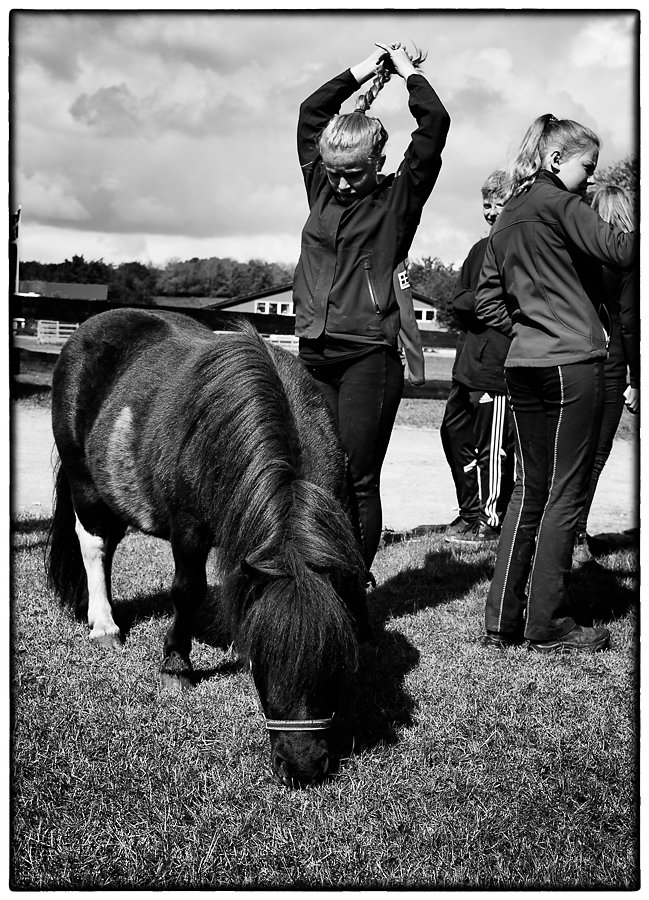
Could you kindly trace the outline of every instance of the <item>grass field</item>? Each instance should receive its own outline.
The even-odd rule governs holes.
[[[24,520],[15,528],[13,582],[12,886],[17,889],[182,888],[632,888],[638,885],[637,806],[637,558],[628,549],[601,559],[605,570],[575,574],[571,588],[583,621],[609,622],[614,637],[610,652],[576,657],[543,657],[518,649],[496,654],[477,644],[493,557],[489,551],[451,550],[438,535],[392,545],[380,551],[375,567],[379,586],[370,604],[377,644],[363,648],[359,673],[341,713],[340,739],[346,759],[334,779],[321,786],[291,793],[270,775],[267,742],[251,682],[214,624],[218,587],[214,581],[192,657],[201,682],[187,694],[162,693],[156,680],[162,641],[171,613],[166,592],[172,569],[168,545],[140,535],[128,535],[116,557],[117,616],[127,635],[125,649],[116,656],[90,647],[86,627],[57,605],[43,584],[43,522]]]
[[[172,615],[167,593],[172,571],[171,551],[166,543],[129,532],[116,554],[114,578],[117,617],[127,637],[124,651],[114,655],[89,646],[86,627],[60,608],[44,584],[43,553],[48,520],[16,520],[12,536],[12,720],[11,887],[18,890],[246,888],[363,889],[637,889],[639,884],[638,809],[638,558],[635,548],[617,550],[571,576],[570,592],[581,623],[607,623],[613,632],[610,652],[549,658],[518,649],[494,653],[479,646],[485,597],[493,567],[493,551],[453,549],[437,534],[382,547],[374,565],[378,586],[369,604],[376,643],[362,647],[360,668],[340,713],[339,738],[343,761],[333,779],[317,787],[291,792],[282,787],[270,773],[267,740],[250,678],[233,653],[218,620],[218,578],[211,571],[209,597],[199,623],[192,659],[200,680],[193,692],[163,693],[157,679],[163,636]],[[399,413],[405,423],[437,427],[444,401],[406,398]],[[19,402],[48,403],[46,387],[28,389],[26,380]]]

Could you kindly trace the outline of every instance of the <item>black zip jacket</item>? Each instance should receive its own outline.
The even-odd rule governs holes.
[[[640,367],[639,322],[639,288],[638,269],[637,265],[629,269],[623,270],[604,267],[603,271],[604,283],[604,302],[600,311],[600,316],[610,336],[606,369],[626,376],[628,370],[628,381],[631,387],[639,389]]]
[[[348,69],[320,88],[301,105],[298,126],[298,151],[308,197],[310,213],[302,234],[301,254],[295,271],[293,288],[296,317],[295,335],[312,340],[324,335],[396,346],[400,323],[399,307],[393,286],[393,274],[398,264],[406,258],[420,220],[423,207],[433,188],[441,168],[441,153],[451,121],[437,94],[421,74],[408,76],[409,106],[418,124],[398,171],[382,179],[373,193],[346,206],[338,202],[330,185],[316,145],[316,138],[345,100],[360,87]]]
[[[478,241],[471,249],[461,268],[452,302],[454,310],[462,328],[452,373],[452,378],[470,390],[505,393],[504,364],[510,346],[510,338],[479,320],[475,314],[475,295],[488,238],[485,237]]]
[[[476,315],[487,324],[513,337],[505,366],[555,366],[606,357],[606,333],[597,314],[604,293],[600,263],[628,268],[635,258],[636,238],[607,223],[579,196],[568,191],[558,177],[544,169],[526,191],[508,201],[490,232],[476,296]]]

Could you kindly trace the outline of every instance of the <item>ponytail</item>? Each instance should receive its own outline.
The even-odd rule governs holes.
[[[517,154],[507,168],[507,176],[512,186],[514,197],[528,188],[546,164],[548,150],[554,147],[560,148],[563,154],[569,157],[581,152],[586,152],[593,147],[599,148],[600,142],[596,134],[586,127],[572,120],[559,120],[551,114],[544,114],[536,119],[526,131]]]

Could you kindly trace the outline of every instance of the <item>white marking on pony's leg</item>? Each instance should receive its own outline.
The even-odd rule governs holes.
[[[76,516],[75,529],[79,542],[88,584],[88,623],[91,629],[90,640],[107,647],[116,649],[122,646],[118,625],[114,622],[108,591],[105,566],[107,549],[107,541],[86,531]]]

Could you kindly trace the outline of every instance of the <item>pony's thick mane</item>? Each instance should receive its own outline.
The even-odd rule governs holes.
[[[266,345],[255,331],[245,328],[221,337],[217,346],[201,348],[192,367],[192,389],[184,394],[185,422],[180,463],[198,485],[198,497],[202,513],[213,528],[226,576],[223,592],[233,626],[239,633],[239,648],[267,670],[290,667],[303,697],[315,660],[340,655],[348,665],[355,665],[355,648],[349,615],[337,593],[345,581],[360,580],[363,564],[350,521],[338,498],[311,481],[304,470],[299,430],[281,380]],[[258,577],[241,572],[243,564]]]

